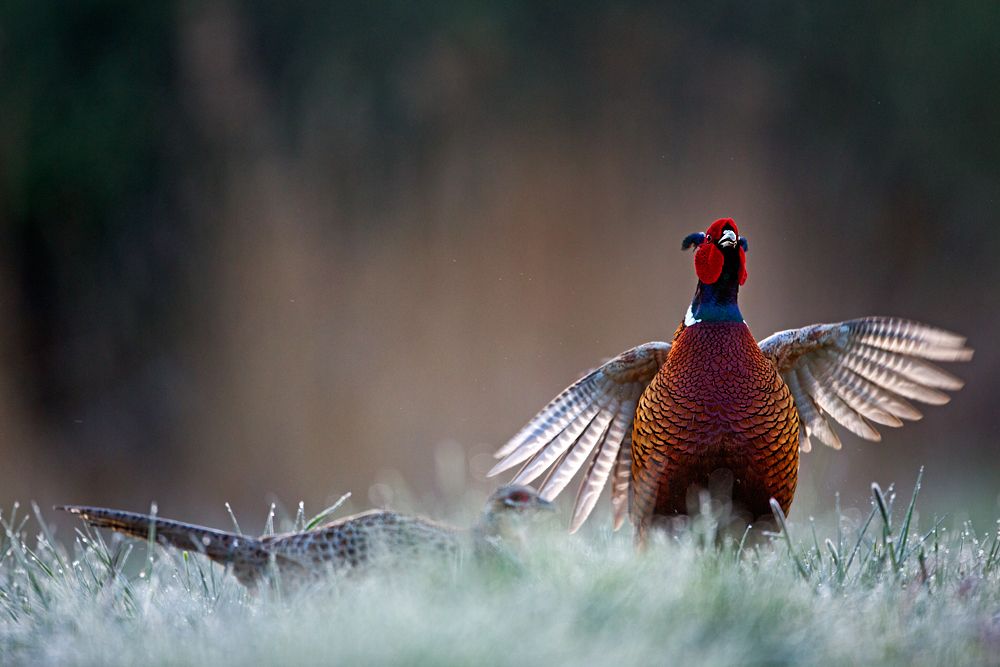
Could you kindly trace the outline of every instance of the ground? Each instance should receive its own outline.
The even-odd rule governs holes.
[[[158,550],[150,562],[139,541],[105,542],[94,533],[73,543],[53,539],[34,513],[22,526],[23,517],[4,512],[7,535],[0,540],[0,662],[6,664],[166,665],[171,664],[585,665],[876,664],[935,665],[1000,664],[1000,546],[994,526],[985,534],[968,526],[917,520],[908,496],[898,504],[889,490],[858,514],[787,526],[780,534],[762,537],[753,547],[716,536],[713,504],[685,530],[659,538],[644,552],[636,552],[628,535],[598,525],[569,537],[555,523],[529,525],[531,549],[520,565],[428,566],[350,581],[327,582],[299,591],[268,589],[252,596],[221,568],[196,555]]]

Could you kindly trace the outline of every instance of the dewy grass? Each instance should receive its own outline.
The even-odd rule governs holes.
[[[917,530],[916,488],[905,511],[893,512],[894,494],[873,485],[873,508],[866,521],[854,525],[838,511],[829,524],[791,523],[779,516],[781,534],[768,537],[726,536],[718,528],[721,509],[708,501],[683,531],[657,537],[645,552],[635,552],[628,535],[594,527],[584,535],[568,536],[553,523],[531,525],[531,547],[521,568],[501,567],[494,563],[449,565],[320,584],[296,592],[265,587],[252,596],[232,576],[200,555],[157,549],[152,560],[127,565],[134,540],[104,540],[99,532],[81,526],[72,544],[56,542],[38,510],[31,524],[15,510],[0,517],[0,664],[172,665],[177,664],[577,665],[896,664],[939,665],[1000,664],[1000,534],[978,535],[968,524],[949,532],[940,521]]]

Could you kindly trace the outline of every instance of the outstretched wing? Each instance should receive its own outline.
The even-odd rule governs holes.
[[[630,467],[621,465],[619,454],[624,442],[630,448],[633,421],[640,396],[666,360],[671,344],[663,342],[652,342],[629,350],[594,370],[563,391],[530,421],[526,426],[494,455],[502,460],[488,473],[494,475],[520,464],[522,468],[511,483],[527,484],[552,467],[538,493],[548,501],[559,494],[596,449],[577,496],[569,532],[575,532],[591,512],[613,468],[612,502],[615,509],[615,528],[619,527],[624,519],[624,504],[629,482]]]
[[[881,437],[870,422],[895,427],[902,426],[902,419],[915,420],[923,416],[907,399],[938,405],[951,399],[940,390],[957,390],[964,385],[960,379],[923,360],[948,361],[969,361],[974,351],[965,347],[965,337],[905,319],[870,317],[833,324],[821,324],[777,333],[758,343],[761,350],[773,363],[790,390],[800,417],[800,450],[811,450],[810,436],[815,436],[826,445],[838,450],[842,445],[826,418],[825,413],[862,438],[878,441]]]

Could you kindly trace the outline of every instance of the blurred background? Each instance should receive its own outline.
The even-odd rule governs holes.
[[[922,511],[974,517],[985,530],[1000,513],[998,302],[995,267],[1000,245],[1000,4],[986,1],[872,3],[854,0],[748,3],[509,0],[414,2],[2,0],[0,18],[0,507],[20,502],[98,504],[145,511],[155,499],[161,515],[225,526],[228,500],[249,530],[261,530],[271,500],[317,511],[350,490],[355,511],[381,504],[436,513],[493,489],[490,455],[562,388],[603,359],[649,340],[669,340],[696,287],[691,254],[679,251],[682,237],[731,216],[751,243],[741,308],[758,340],[781,329],[875,314],[909,317],[968,335],[974,363],[947,367],[968,382],[947,407],[926,407],[924,419],[868,444],[841,430],[843,452],[817,446],[803,460],[793,520],[832,507],[835,490],[845,506],[867,507],[870,482],[896,482],[906,495],[925,464]]]

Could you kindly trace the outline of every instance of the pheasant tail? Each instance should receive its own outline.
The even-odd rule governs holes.
[[[54,508],[79,516],[92,526],[111,529],[141,539],[149,539],[151,530],[155,540],[162,545],[172,546],[180,550],[201,553],[217,563],[233,566],[234,574],[246,585],[262,576],[269,562],[269,555],[263,548],[259,539],[181,522],[141,514],[101,508],[77,506],[58,506]]]

